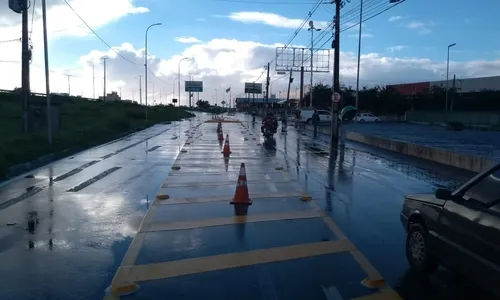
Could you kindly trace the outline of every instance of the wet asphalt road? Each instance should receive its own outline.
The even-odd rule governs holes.
[[[131,241],[147,207],[147,199],[152,199],[163,181],[185,140],[184,131],[190,127],[193,120],[179,124],[158,125],[115,142],[74,155],[2,184],[0,188],[0,205],[4,204],[4,208],[0,210],[0,276],[3,286],[0,292],[0,299],[101,299],[104,292]],[[23,200],[22,195],[31,191],[39,191]],[[56,180],[49,186],[49,174]],[[97,180],[85,187],[89,179]],[[32,174],[35,178],[23,178]]]
[[[399,219],[399,214],[402,206],[404,195],[414,193],[432,193],[437,187],[455,187],[472,177],[473,173],[406,156],[356,143],[347,142],[345,148],[338,151],[334,164],[334,172],[327,172],[330,161],[328,153],[328,137],[323,136],[313,139],[310,131],[296,129],[289,125],[286,135],[281,133],[281,126],[275,137],[276,142],[266,147],[279,158],[292,174],[296,175],[298,179],[317,203],[331,216],[349,238],[385,278],[390,285],[405,299],[493,299],[491,296],[481,291],[454,273],[442,268],[428,279],[419,279],[410,271],[405,256],[405,243],[406,235]],[[256,131],[260,131],[260,125],[251,123],[251,119],[246,117],[246,125]]]
[[[148,199],[152,199],[165,179],[186,138],[184,132],[200,122],[193,119],[179,124],[159,125],[121,140],[67,158],[30,173],[35,178],[23,178],[27,174],[0,185],[0,277],[4,286],[0,291],[0,299],[102,299],[104,290],[111,280],[127,249],[148,206]],[[405,233],[398,219],[404,194],[418,192],[432,192],[436,186],[455,186],[469,177],[469,173],[406,157],[360,145],[348,143],[345,149],[337,153],[335,172],[328,172],[329,157],[322,151],[326,144],[290,127],[287,135],[276,134],[276,143],[262,145],[262,154],[272,154],[293,177],[297,178],[320,206],[331,214],[332,218],[382,274],[391,286],[407,299],[480,299],[477,289],[463,284],[462,280],[445,269],[425,281],[414,278],[408,268],[404,254]],[[50,174],[56,181],[51,186],[48,179]],[[247,116],[243,116],[251,129],[252,125]],[[256,124],[253,130],[258,132],[260,127]],[[24,200],[22,194],[30,196]]]

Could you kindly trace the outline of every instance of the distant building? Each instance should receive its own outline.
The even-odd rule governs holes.
[[[500,76],[494,76],[490,77],[471,78],[461,79],[455,79],[455,87],[459,93],[463,93],[478,92],[483,90],[487,90],[500,91]],[[387,85],[386,88],[391,88],[398,92],[402,95],[412,95],[428,91],[431,87],[436,86],[446,88],[446,80],[441,81],[425,82],[420,82],[400,84]],[[453,78],[448,80],[448,87],[451,88],[453,87]]]
[[[114,91],[112,92],[107,94],[105,100],[108,101],[120,101],[121,99],[121,97],[117,94],[118,93]],[[99,97],[100,100],[104,100],[104,97],[102,96]]]

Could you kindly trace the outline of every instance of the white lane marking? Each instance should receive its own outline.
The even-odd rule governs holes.
[[[338,290],[335,286],[330,286],[328,287],[322,286],[323,291],[325,295],[328,300],[343,300],[343,298]]]
[[[266,173],[264,176],[266,180],[269,180],[267,181],[271,180],[270,176]]]

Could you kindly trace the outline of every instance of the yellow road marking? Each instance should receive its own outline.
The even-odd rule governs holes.
[[[402,300],[403,298],[395,291],[391,289],[387,289],[370,295],[360,297],[351,299],[352,300]]]
[[[383,278],[381,275],[375,268],[368,260],[359,250],[356,250],[351,252],[352,255],[365,272],[367,275],[369,280],[374,281],[383,280]]]
[[[346,238],[345,234],[342,231],[338,226],[337,224],[333,222],[329,216],[325,216],[323,219],[323,220],[330,229],[339,239]]]
[[[272,221],[297,219],[314,218],[323,217],[324,213],[321,211],[295,211],[295,212],[263,214],[244,216],[237,216],[217,218],[194,220],[187,221],[167,222],[145,224],[141,232],[149,232],[169,230],[191,229],[195,228],[216,226],[236,224]]]
[[[237,176],[236,175],[235,179],[213,182],[198,182],[176,183],[164,183],[161,188],[167,188],[188,187],[193,187],[214,186],[235,185],[237,180]],[[289,180],[281,179],[283,180],[275,180],[271,181],[267,180],[247,180],[248,183],[286,183],[291,181]]]
[[[233,196],[227,195],[218,196],[195,198],[171,198],[167,200],[155,200],[151,205],[161,205],[178,204],[201,203],[209,202],[228,201],[232,200]],[[285,193],[251,194],[250,197],[252,200],[266,198],[285,198],[298,197],[301,195],[295,192],[293,193]]]
[[[382,276],[369,261],[360,251],[356,249],[356,250],[351,252],[352,256],[361,267],[367,275],[369,280],[374,281],[383,280]],[[345,239],[346,235],[343,232],[338,226],[329,216],[325,216],[323,219],[326,224],[335,235],[340,239]],[[313,205],[319,210],[322,210],[315,201],[312,201]]]
[[[140,224],[138,232],[141,232],[146,224],[148,224],[152,221],[151,220],[156,214],[157,207],[152,204],[151,205],[145,216]]]
[[[142,281],[163,279],[180,276],[247,266],[310,257],[320,255],[344,252],[355,249],[348,240],[338,240],[336,241],[330,241],[264,249],[255,250],[246,252],[234,253],[212,256],[195,258],[147,265],[124,266],[120,266],[113,280],[114,284],[127,281],[138,282]]]
[[[139,232],[140,233],[137,233],[127,251],[122,261],[121,266],[123,266],[134,265],[134,264],[139,253],[147,233],[143,233]]]

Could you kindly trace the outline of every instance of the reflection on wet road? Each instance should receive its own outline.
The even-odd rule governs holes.
[[[203,147],[212,147],[212,140],[189,146],[185,141],[191,128],[201,123],[200,118],[174,124],[156,126],[122,139],[69,157],[9,181],[0,184],[0,277],[4,286],[0,292],[0,299],[101,299],[119,266],[146,211],[159,189],[169,189],[172,197],[188,199],[218,197],[227,190],[214,187],[226,181],[230,182],[229,194],[233,193],[234,178],[239,169],[239,164],[229,160],[224,166],[219,165],[220,158],[208,157]],[[435,187],[454,186],[469,178],[471,173],[450,168],[361,145],[348,143],[331,158],[322,141],[310,139],[309,134],[290,128],[285,136],[278,131],[274,140],[265,143],[260,136],[260,124],[251,124],[251,117],[242,116],[246,121],[245,125],[255,133],[252,137],[246,135],[233,144],[233,158],[246,157],[250,190],[264,189],[266,194],[286,190],[286,180],[296,180],[329,215],[353,243],[368,259],[390,284],[406,299],[481,299],[482,293],[467,285],[456,275],[443,269],[426,280],[418,279],[409,271],[404,252],[405,234],[399,220],[399,215],[404,195],[417,192],[431,192]],[[284,276],[283,271],[254,267],[250,269],[261,279],[254,284],[270,297],[274,297],[269,272],[276,276]],[[182,148],[187,149],[186,158],[179,157],[178,161],[184,167],[176,175],[167,177]],[[180,216],[198,218],[173,206],[163,213],[174,219]],[[226,290],[224,281],[218,281],[217,274],[206,282],[215,289]],[[221,210],[212,203],[207,203],[205,213],[220,217]],[[256,163],[265,164],[267,159],[269,170],[263,179],[257,176],[263,169]],[[288,173],[285,179],[274,170],[276,162]],[[223,246],[227,244],[218,232],[211,234]],[[176,280],[170,283],[174,295],[182,296],[177,289]],[[156,255],[145,255],[137,259],[160,259]],[[150,249],[160,254],[167,250],[163,247]],[[189,256],[189,252],[176,252],[179,257]],[[265,210],[276,210],[270,201]],[[200,160],[205,160],[203,167],[193,163]],[[248,147],[244,143],[250,140],[256,146]],[[273,184],[265,185],[259,182],[272,180]],[[234,276],[248,276],[236,270]],[[265,242],[256,237],[255,244]],[[151,242],[165,243],[163,238]],[[248,297],[257,291],[248,290]],[[220,175],[225,170],[231,175]],[[182,195],[173,194],[182,189]],[[251,208],[256,211],[260,208],[256,205]],[[313,265],[320,268],[321,264],[317,262]]]
[[[469,284],[465,284],[459,276],[442,268],[428,279],[417,279],[410,270],[405,257],[405,243],[406,235],[399,219],[404,195],[412,193],[424,193],[433,192],[436,187],[455,187],[470,178],[472,173],[405,156],[355,143],[347,142],[345,148],[340,148],[330,160],[327,142],[318,138],[313,140],[311,133],[289,126],[286,134],[279,133],[275,135],[276,149],[272,150],[273,154],[283,162],[284,166],[294,174],[313,198],[330,216],[382,274],[389,284],[393,287],[406,299],[477,299],[491,299]],[[259,122],[254,125],[247,119],[247,125],[257,131]]]
[[[198,121],[193,120],[167,125],[158,125],[111,143],[82,152],[1,184],[0,190],[0,276],[2,280],[0,299],[102,299],[103,292],[120,262],[142,219],[148,204],[167,175],[185,140],[185,131]]]

